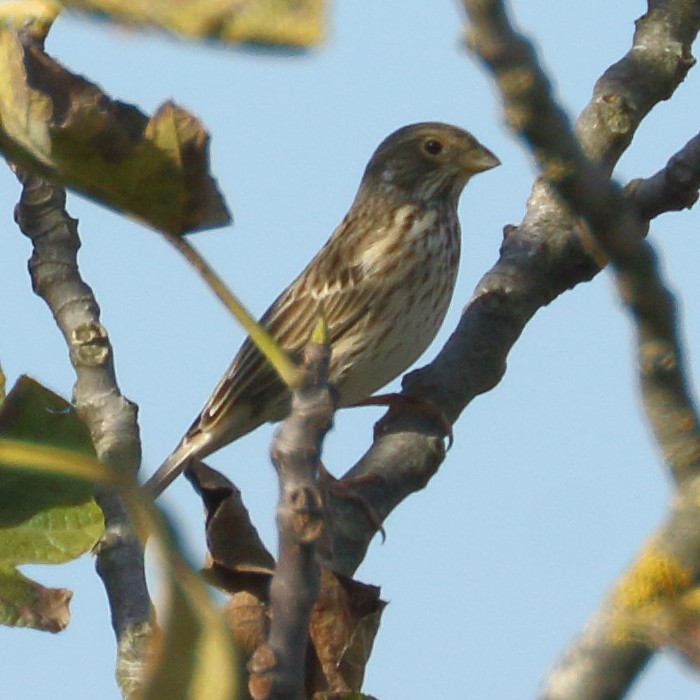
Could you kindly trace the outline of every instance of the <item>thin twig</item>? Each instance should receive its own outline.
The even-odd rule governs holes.
[[[14,215],[23,233],[32,240],[33,250],[29,265],[33,289],[48,305],[66,341],[71,361],[76,373],[73,398],[78,413],[88,426],[99,461],[124,474],[136,474],[141,458],[136,406],[120,394],[115,375],[112,349],[105,329],[100,322],[98,306],[91,288],[81,279],[77,264],[77,252],[80,245],[76,221],[65,212],[65,191],[18,167],[12,167],[24,188]],[[143,551],[117,494],[106,488],[96,489],[96,498],[104,513],[106,530],[97,550],[97,570],[106,588],[118,647],[116,675],[124,698],[132,697],[140,686],[146,644],[151,632],[150,617],[151,605],[145,581]]]
[[[671,157],[665,167],[650,177],[631,181],[625,188],[627,196],[637,208],[643,218],[650,220],[662,213],[690,208],[697,202],[700,185],[700,133],[693,138],[678,152]]]

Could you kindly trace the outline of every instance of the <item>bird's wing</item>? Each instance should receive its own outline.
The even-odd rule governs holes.
[[[191,456],[208,454],[228,440],[221,439],[227,435],[231,440],[232,422],[240,421],[233,429],[236,438],[253,429],[262,422],[282,418],[289,395],[283,382],[251,340],[247,338],[225,374],[177,447],[145,485],[155,498],[175,478],[179,475]],[[313,279],[317,270],[312,264],[283,292],[259,321],[283,348],[297,361],[317,319],[319,310],[323,310],[329,330],[331,346],[343,338],[366,312],[375,295],[371,293],[368,281],[361,276],[359,269],[335,267],[338,272],[337,280],[327,271]],[[234,409],[237,403],[242,406],[243,419]],[[323,260],[325,249],[317,257]]]
[[[325,263],[324,257],[320,254],[300,276],[277,298],[259,321],[279,344],[297,361],[321,310],[325,316],[329,331],[331,347],[349,331],[372,303],[372,295],[360,265],[352,266],[347,263],[335,266],[335,276]],[[191,430],[212,430],[219,421],[225,421],[231,407],[238,402],[244,402],[254,409],[279,401],[282,406],[287,396],[286,388],[276,372],[251,340],[247,338],[225,374],[207,402],[201,414],[193,424]],[[311,270],[317,273],[312,277]]]

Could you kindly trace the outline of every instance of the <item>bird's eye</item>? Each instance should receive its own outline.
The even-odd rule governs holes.
[[[443,149],[443,145],[441,141],[434,139],[429,139],[424,142],[423,148],[430,155],[434,156],[438,155]]]

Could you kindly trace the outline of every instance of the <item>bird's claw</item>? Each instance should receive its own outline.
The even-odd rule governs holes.
[[[454,440],[452,426],[441,407],[434,402],[428,399],[408,394],[390,393],[370,397],[354,404],[355,407],[375,405],[388,406],[390,411],[374,424],[374,436],[375,441],[384,434],[387,425],[393,417],[393,413],[400,411],[412,412],[426,415],[433,419],[439,428],[442,435],[447,441],[446,452],[452,447]]]

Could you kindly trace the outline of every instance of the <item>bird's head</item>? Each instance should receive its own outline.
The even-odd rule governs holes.
[[[496,167],[501,162],[468,132],[457,127],[437,122],[427,122],[409,125],[399,129],[387,137],[379,146],[368,163],[362,182],[361,191],[366,188],[393,191],[408,199],[425,202],[450,200],[456,202],[463,188],[473,175]]]

